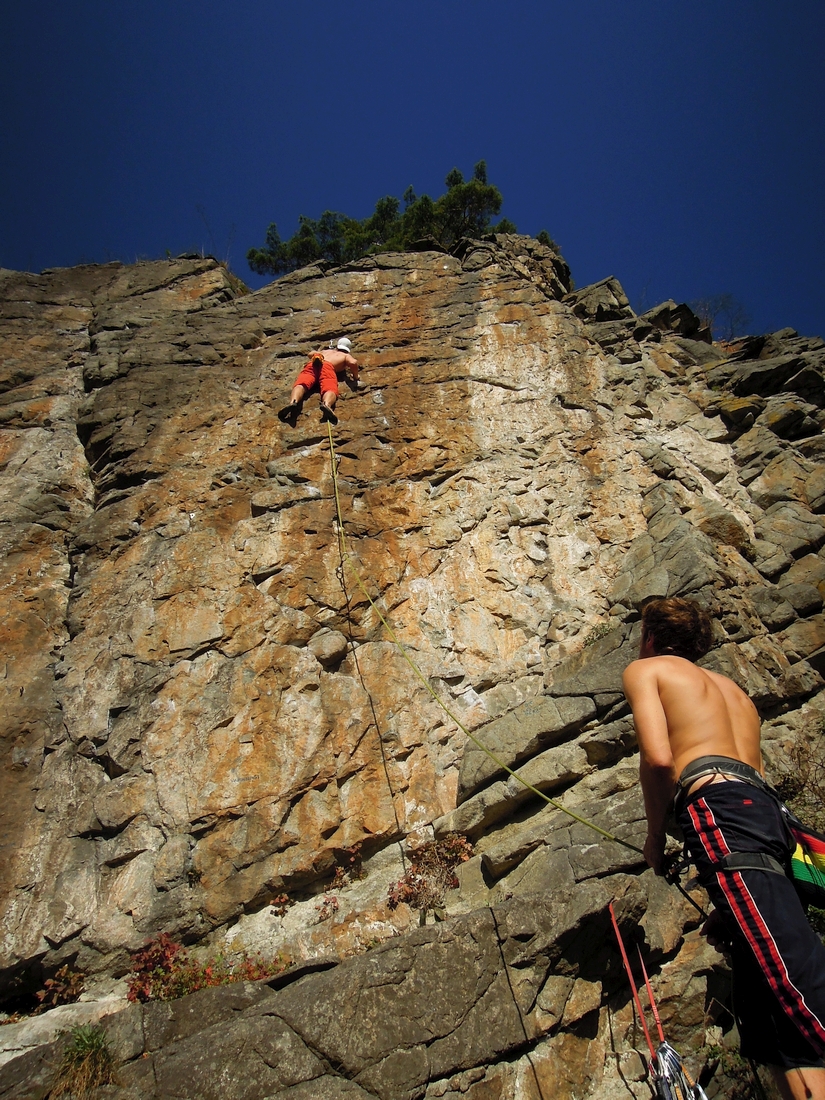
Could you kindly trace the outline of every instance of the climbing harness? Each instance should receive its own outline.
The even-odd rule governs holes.
[[[530,792],[579,823],[585,825],[606,839],[617,843],[643,857],[642,849],[604,829],[593,822],[575,813],[531,784],[501,760],[471,732],[452,712],[434,690],[412,659],[407,650],[368,592],[346,546],[337,477],[337,463],[331,423],[328,427],[331,463],[338,530],[339,553],[352,573],[357,585],[387,631],[391,639],[416,677],[435,701],[460,730],[500,768],[513,777]]]
[[[611,901],[609,905],[610,916],[631,990],[634,1003],[650,1055],[649,1067],[656,1097],[662,1100],[707,1100],[707,1096],[699,1084],[692,1079],[675,1049],[666,1041],[657,1006],[641,952],[637,945],[638,955],[650,1006],[657,1029],[660,1046],[655,1048],[646,1021],[640,998]]]
[[[686,795],[687,790],[699,779],[716,775],[729,775],[770,795],[780,809],[789,843],[791,857],[787,868],[772,856],[757,852],[734,852],[720,858],[714,866],[720,869],[731,871],[750,869],[764,870],[790,877],[803,905],[825,908],[825,835],[803,824],[784,803],[776,790],[772,788],[758,771],[743,762],[725,757],[712,755],[697,758],[686,767],[679,778],[678,804]],[[685,862],[690,861],[686,851]]]

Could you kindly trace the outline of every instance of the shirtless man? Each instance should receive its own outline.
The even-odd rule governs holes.
[[[707,931],[722,923],[731,954],[737,1019],[743,1056],[770,1066],[783,1100],[825,1100],[825,946],[811,929],[790,878],[765,867],[725,868],[719,864],[729,853],[750,853],[752,864],[766,855],[786,867],[790,859],[788,839],[775,798],[754,784],[761,777],[760,720],[752,701],[730,679],[693,663],[710,649],[712,633],[709,617],[692,601],[675,598],[651,600],[643,609],[640,657],[624,671],[624,690],[632,709],[640,751],[640,778],[649,828],[643,854],[656,873],[662,875],[666,836],[665,823],[675,793],[680,790],[677,818],[700,876],[716,909]]]
[[[311,353],[310,359],[296,379],[289,404],[279,411],[278,416],[281,421],[295,427],[305,397],[316,392],[321,393],[321,420],[337,424],[339,419],[333,411],[337,401],[339,390],[338,385],[339,375],[349,373],[357,387],[359,372],[359,363],[351,354],[351,342],[347,337],[338,340],[336,348],[321,349]]]

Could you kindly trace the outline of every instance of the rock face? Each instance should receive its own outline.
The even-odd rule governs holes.
[[[547,805],[502,767],[632,845],[645,838],[633,731],[619,681],[638,644],[638,604],[650,595],[695,594],[716,616],[717,644],[705,662],[743,685],[764,714],[768,771],[781,774],[792,746],[817,741],[825,714],[825,502],[823,342],[786,331],[721,347],[674,301],[638,318],[615,278],[569,294],[569,272],[558,254],[525,237],[505,236],[442,253],[383,255],[337,269],[306,268],[251,295],[211,259],[1,274],[0,515],[3,651],[0,966],[9,995],[69,962],[101,986],[129,970],[129,953],[160,932],[222,950],[281,952],[299,964],[280,981],[192,995],[192,1007],[136,1006],[110,1020],[126,1096],[205,1096],[315,1096],[607,1097],[646,1094],[627,989],[608,936],[607,901],[618,898],[627,928],[642,927],[670,1037],[697,1059],[725,990],[724,962],[697,937],[695,910],[642,867],[639,856]],[[404,872],[409,847],[458,830],[476,844],[441,924],[410,931],[411,910],[387,906],[387,887]],[[308,350],[347,334],[364,369],[360,389],[342,394],[333,452],[312,398],[294,431],[276,419]],[[42,1051],[13,1059],[3,1096],[29,1096],[51,1063]],[[368,876],[329,894],[334,871],[357,844]],[[283,892],[296,904],[279,916],[269,903]],[[339,966],[309,975],[301,968],[320,958]],[[237,1054],[255,1048],[254,1074]]]

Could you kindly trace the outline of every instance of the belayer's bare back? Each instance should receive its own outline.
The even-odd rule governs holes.
[[[666,725],[666,734],[673,760],[674,777],[679,775],[686,765],[701,756],[717,755],[740,760],[761,771],[760,722],[757,710],[746,694],[730,678],[699,667],[685,658],[668,655],[644,657],[632,663],[625,671],[625,687],[634,712],[644,711],[651,722]]]

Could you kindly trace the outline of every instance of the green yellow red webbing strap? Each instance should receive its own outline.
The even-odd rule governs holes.
[[[347,549],[341,509],[337,475],[337,462],[331,425],[328,421],[328,428],[332,474],[337,517],[339,549],[342,560],[347,564],[359,588],[366,598],[406,662],[418,680],[441,708],[463,733],[498,766],[536,796],[574,820],[590,828],[608,840],[613,841],[638,854],[644,855],[640,848],[620,838],[566,807],[531,784],[500,759],[471,732],[452,712],[435,691],[410,656],[406,648],[397,635],[370,595]]]

